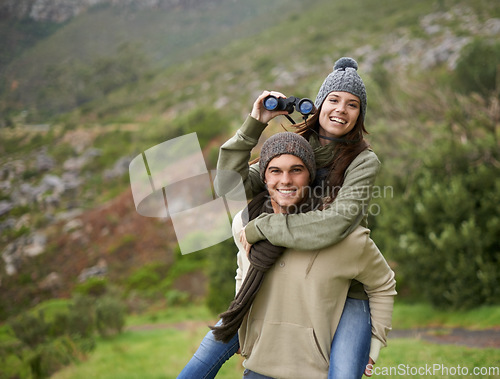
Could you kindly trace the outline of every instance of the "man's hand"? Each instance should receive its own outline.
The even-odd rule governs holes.
[[[375,363],[372,359],[373,358],[369,357],[369,360],[367,365],[366,366],[364,373],[365,376],[370,377],[372,376],[373,372],[373,367]]]

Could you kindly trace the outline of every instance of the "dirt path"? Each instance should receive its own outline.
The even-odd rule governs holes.
[[[412,338],[419,339],[438,344],[445,344],[460,345],[475,348],[491,348],[500,349],[500,326],[499,328],[483,330],[471,330],[459,328],[425,328],[406,330],[392,330],[389,334],[388,339],[407,338]],[[159,329],[170,328],[178,330],[191,330],[206,326],[208,332],[208,323],[203,321],[186,321],[177,323],[165,323],[137,325],[128,327],[127,330],[136,331],[152,330]]]
[[[470,330],[459,328],[420,328],[422,329],[402,330],[394,330],[390,332],[388,337],[389,339],[404,338],[414,338],[423,340],[438,344],[444,344],[461,345],[469,347],[482,348],[493,348],[500,349],[500,328],[484,330]]]

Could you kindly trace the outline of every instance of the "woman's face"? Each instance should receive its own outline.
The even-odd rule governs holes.
[[[351,131],[354,127],[360,114],[360,100],[358,97],[347,92],[331,92],[325,99],[321,107],[319,118],[320,129],[319,132],[322,136],[339,138]],[[323,140],[322,140],[322,142],[329,143]]]
[[[301,159],[296,156],[289,154],[283,154],[272,159],[267,166],[265,173],[265,182],[270,196],[273,209],[275,213],[289,213],[287,208],[300,204],[308,195],[308,187],[310,179],[310,173]]]

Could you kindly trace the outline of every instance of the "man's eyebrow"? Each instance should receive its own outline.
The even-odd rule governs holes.
[[[297,167],[301,168],[305,168],[305,165],[303,164],[295,164],[289,167],[292,168],[297,168]],[[268,170],[275,169],[277,169],[282,170],[283,168],[276,166],[268,166]]]

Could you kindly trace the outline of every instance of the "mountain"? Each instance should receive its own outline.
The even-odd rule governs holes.
[[[189,0],[185,1],[177,0],[80,0],[76,1],[72,0],[4,0],[0,6],[0,19],[16,19],[21,20],[30,19],[39,22],[51,22],[60,23],[65,22],[87,11],[92,8],[99,7],[125,8],[137,10],[144,9],[169,10],[174,8],[187,9],[191,9],[202,6],[212,6],[216,4],[217,0]]]
[[[213,168],[218,146],[235,130],[250,110],[255,97],[264,89],[275,89],[290,95],[314,98],[323,78],[331,71],[334,61],[344,55],[356,58],[369,91],[367,120],[378,155],[392,158],[384,165],[398,172],[398,163],[411,161],[411,151],[432,140],[434,131],[451,123],[450,130],[461,124],[450,121],[451,115],[467,111],[445,102],[454,100],[454,85],[467,75],[456,75],[460,60],[477,41],[493,47],[500,33],[500,7],[495,2],[450,0],[434,1],[389,0],[382,4],[368,0],[317,0],[305,2],[297,0],[220,0],[216,2],[174,2],[96,2],[74,1],[78,6],[67,11],[68,18],[27,19],[36,5],[60,3],[35,1],[3,1],[0,24],[2,55],[0,111],[0,310],[1,319],[50,297],[67,296],[79,285],[79,275],[106,267],[108,277],[115,283],[124,283],[139,267],[149,262],[160,262],[168,266],[174,262],[176,240],[169,225],[162,220],[147,219],[136,214],[131,197],[127,173],[130,160],[147,149],[169,139],[196,131],[207,162]],[[479,72],[489,72],[487,55],[472,67]]]

